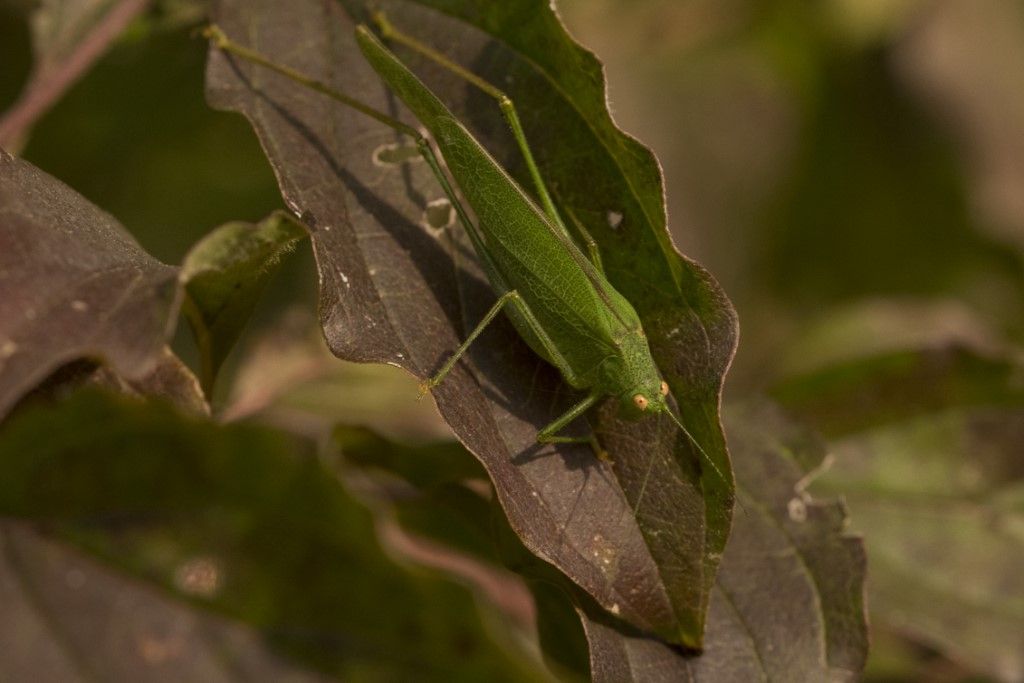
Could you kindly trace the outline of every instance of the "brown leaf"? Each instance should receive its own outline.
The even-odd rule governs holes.
[[[149,257],[113,217],[99,209],[73,190],[37,168],[0,150],[0,418],[18,399],[65,363],[84,357],[103,361],[129,382],[143,379],[156,367],[176,317],[178,294],[176,270]]]
[[[597,461],[589,448],[537,445],[536,432],[577,400],[554,370],[534,356],[503,319],[489,329],[434,394],[440,410],[461,440],[485,465],[512,524],[530,549],[565,572],[604,606],[642,629],[673,641],[699,645],[710,584],[728,533],[732,495],[727,458],[717,416],[720,384],[735,345],[735,315],[710,275],[672,250],[664,226],[664,206],[657,163],[646,149],[614,128],[604,108],[599,63],[569,39],[545,3],[494,4],[474,19],[469,4],[454,3],[465,22],[407,3],[388,5],[391,12],[463,63],[511,88],[533,105],[532,92],[556,93],[552,104],[522,109],[527,130],[538,154],[556,195],[601,241],[611,280],[634,302],[644,321],[656,357],[680,402],[684,420],[715,460],[727,483],[704,470],[697,454],[668,424],[625,423],[594,415],[617,463],[613,469]],[[254,126],[278,176],[287,205],[309,225],[321,279],[321,321],[331,350],[342,359],[395,364],[422,378],[435,372],[495,300],[465,244],[436,229],[438,218],[428,212],[444,196],[425,164],[402,152],[409,142],[380,124],[273,73],[214,54],[208,74],[208,96],[213,106],[243,112]],[[354,21],[338,4],[307,1],[292,4],[219,2],[216,20],[236,41],[358,97],[370,105],[415,125],[364,61],[351,38]],[[427,67],[426,79],[502,159],[515,155],[494,102]],[[553,41],[565,47],[566,62],[582,68],[571,76],[575,99],[559,99],[557,86],[532,68],[528,53]],[[513,32],[516,6],[522,16],[537,17],[529,34],[509,51],[472,26]],[[545,134],[538,124],[550,113],[552,124]],[[578,161],[588,172],[565,173]],[[360,3],[345,3],[358,14]]]
[[[740,507],[711,599],[704,652],[696,657],[611,622],[604,615],[581,612],[591,649],[592,677],[600,682],[712,681],[716,683],[755,681],[853,681],[863,668],[867,653],[867,626],[864,608],[865,553],[860,539],[845,532],[846,514],[841,503],[813,501],[803,489],[814,470],[820,467],[825,453],[821,444],[788,421],[771,405],[745,407],[725,412],[737,479]]]

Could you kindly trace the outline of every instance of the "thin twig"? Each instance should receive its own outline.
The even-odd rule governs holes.
[[[18,143],[31,127],[106,50],[113,41],[149,4],[149,0],[121,0],[111,7],[61,63],[54,68],[34,72],[22,92],[17,102],[0,117],[0,146],[12,146]]]

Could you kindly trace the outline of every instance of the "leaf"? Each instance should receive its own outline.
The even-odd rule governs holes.
[[[142,379],[156,367],[173,324],[178,298],[176,271],[147,255],[116,220],[52,177],[0,150],[0,359],[0,418],[10,409],[18,399],[62,365],[83,357],[101,359],[128,382]]]
[[[835,427],[834,416],[847,413],[852,419],[837,430],[829,446],[835,460],[812,487],[826,494],[841,493],[850,505],[852,522],[864,534],[870,558],[869,598],[874,622],[1000,680],[1015,681],[1024,674],[1024,516],[1024,470],[1020,458],[1024,435],[1024,374],[1018,361],[978,357],[962,349],[942,352],[928,351],[902,353],[905,383],[897,381],[891,365],[874,358],[847,366],[843,373],[857,382],[847,382],[846,408],[838,391],[825,394],[830,411],[804,411],[828,427]],[[802,381],[803,387],[832,387],[824,380],[840,371],[825,372]],[[864,396],[881,397],[880,404],[860,413]],[[899,411],[890,408],[888,401],[902,404]]]
[[[775,376],[784,380],[812,374],[828,367],[836,367],[860,359],[904,352],[909,349],[951,349],[959,347],[992,353],[1006,346],[999,335],[975,307],[966,302],[953,299],[864,299],[844,306],[832,306],[821,311],[796,333],[789,336]]]
[[[234,346],[280,261],[306,233],[288,214],[279,211],[272,214],[259,223],[233,222],[220,226],[197,243],[185,258],[180,275],[186,294],[184,311],[195,335],[201,358],[200,378],[205,391],[209,396],[221,364]]]
[[[105,567],[71,547],[39,533],[23,522],[0,521],[0,597],[4,605],[4,618],[0,624],[0,676],[5,680],[62,683],[96,680],[119,681],[172,681],[189,680],[228,683],[236,680],[301,683],[327,680],[325,676],[289,663],[271,651],[256,630],[176,602],[155,589]],[[211,568],[198,560],[191,565],[193,582],[211,581],[214,576],[201,570]]]
[[[413,446],[400,444],[384,439],[369,429],[345,426],[340,426],[335,429],[333,437],[339,444],[347,462],[360,467],[378,469],[398,475],[417,489],[425,489],[466,480],[483,478],[485,473],[474,460],[467,458],[464,450],[449,442],[439,442]]]
[[[668,425],[614,422],[607,412],[595,414],[598,430],[617,463],[611,469],[597,462],[587,447],[539,447],[535,433],[575,400],[555,371],[527,350],[505,320],[490,328],[434,394],[441,412],[463,442],[484,463],[513,526],[530,549],[562,570],[602,604],[648,632],[698,647],[711,582],[728,533],[732,493],[710,469],[703,472],[697,452]],[[736,345],[736,314],[706,271],[673,251],[666,231],[660,172],[651,153],[615,128],[606,110],[599,63],[569,38],[546,2],[384,3],[392,20],[511,93],[556,202],[597,238],[611,282],[638,308],[658,362],[677,397],[685,423],[728,480],[730,469],[717,416],[721,382]],[[321,279],[321,318],[331,350],[343,359],[396,364],[423,378],[435,372],[495,299],[462,241],[431,232],[430,202],[444,197],[424,164],[399,153],[407,143],[390,130],[276,74],[214,55],[208,72],[208,96],[213,106],[243,112],[254,126],[278,174],[286,203],[310,226]],[[412,124],[368,66],[352,41],[353,15],[366,17],[360,3],[324,4],[307,1],[283,7],[278,3],[219,3],[214,17],[226,32],[245,45],[333,85]],[[523,179],[523,167],[493,101],[422,61],[400,53],[515,176]],[[595,559],[595,545],[614,550],[617,561],[608,565]]]
[[[588,678],[587,645],[573,603],[588,596],[552,567],[535,557],[520,541],[485,481],[480,465],[466,449],[456,442],[446,441],[413,446],[389,440],[365,428],[338,425],[333,436],[341,455],[340,473],[348,485],[374,510],[382,526],[396,524],[416,543],[428,542],[436,546],[432,555],[408,554],[411,561],[443,569],[467,581],[487,586],[501,585],[501,596],[513,595],[524,585],[533,596],[537,636],[549,667],[564,681]],[[517,586],[509,586],[508,569],[521,575]]]
[[[186,309],[201,348],[208,389],[220,364],[235,343],[279,259],[304,232],[281,212],[259,224],[231,223],[216,230],[195,246],[181,272],[147,255],[116,220],[55,179],[23,161],[0,152],[0,245],[0,292],[5,300],[0,306],[0,418],[23,396],[46,380],[45,394],[62,382],[92,382],[128,393],[161,396],[200,413],[209,409],[190,370],[164,346],[176,322],[182,288],[188,292]],[[73,366],[47,381],[52,374],[69,363]],[[97,361],[108,364],[109,370],[95,367]]]
[[[863,595],[865,557],[860,539],[845,533],[845,513],[841,504],[816,502],[803,490],[811,472],[821,467],[825,452],[820,442],[790,422],[771,405],[751,405],[726,411],[726,417],[742,505],[712,596],[704,654],[687,653],[641,633],[575,596],[590,644],[591,674],[596,681],[654,681],[701,680],[720,682],[764,680],[830,681],[855,679],[863,667],[868,647]],[[418,496],[396,487],[390,503],[399,522],[413,533],[441,541],[453,549],[495,564],[503,563],[530,577],[536,577],[539,562],[522,564],[522,552],[495,542],[494,531],[501,528],[500,520],[487,521],[487,501],[457,483],[464,475],[451,466],[448,485],[421,475],[422,449],[401,448],[361,431],[341,428],[336,432],[347,464],[371,471],[382,469],[412,485]],[[539,594],[537,601],[557,599],[550,588]],[[446,460],[455,460],[461,449],[451,445]],[[387,458],[373,457],[383,451]]]
[[[803,488],[826,455],[821,445],[770,405],[749,405],[726,411],[726,422],[737,479],[738,500],[741,504],[711,599],[704,653],[699,657],[686,657],[661,642],[612,628],[604,618],[584,613],[584,622],[591,644],[592,675],[595,681],[716,681],[789,680],[812,681],[855,680],[867,657],[867,629],[863,593],[866,556],[860,539],[845,532],[846,516],[842,504],[813,501]]]
[[[236,219],[255,221],[282,207],[273,174],[246,122],[211,110],[206,104],[201,87],[206,58],[204,45],[193,33],[196,24],[165,31],[157,24],[168,17],[168,4],[162,0],[133,25],[125,40],[121,40],[37,123],[21,157],[66,183],[111,214],[115,215],[149,253],[166,263],[179,264],[188,250],[214,226]]]
[[[140,380],[132,383],[127,387],[118,387],[122,393],[133,393],[147,397],[160,398],[173,404],[181,410],[198,414],[208,414],[210,409],[197,379],[192,372],[170,348],[165,346],[154,370]]]
[[[576,614],[564,597],[581,592],[563,575],[528,552],[509,525],[478,461],[457,442],[447,441],[412,446],[388,440],[367,429],[339,425],[333,435],[341,454],[338,470],[346,485],[376,513],[379,528],[389,530],[386,536],[403,539],[400,544],[390,543],[393,549],[412,562],[446,572],[477,587],[508,615],[526,623],[532,640],[540,641],[549,668],[563,681],[586,676],[586,647]],[[574,642],[562,636],[566,619],[581,633]],[[552,618],[561,618],[553,637],[548,627]]]
[[[332,473],[324,468],[311,444],[270,429],[244,425],[222,426],[158,406],[87,391],[49,409],[26,410],[13,418],[0,431],[0,513],[29,519],[98,556],[197,604],[240,620],[259,630],[272,649],[344,680],[550,680],[546,673],[493,617],[484,623],[470,593],[460,585],[395,564],[378,544],[371,516],[346,493]]]
[[[58,400],[85,386],[89,386],[111,390],[130,396],[159,398],[168,401],[184,411],[204,415],[209,413],[209,408],[197,378],[166,345],[162,350],[153,369],[139,380],[127,381],[106,367],[96,365],[88,361],[77,361],[63,367],[27,397],[25,403],[39,395]]]

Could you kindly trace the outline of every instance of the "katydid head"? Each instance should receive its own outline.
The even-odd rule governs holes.
[[[647,415],[670,411],[666,400],[670,389],[664,380],[658,380],[657,383],[649,382],[629,390],[620,396],[620,414],[627,419],[640,419]]]

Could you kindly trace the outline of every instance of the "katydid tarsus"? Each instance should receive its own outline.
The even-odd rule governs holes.
[[[406,104],[433,139],[461,193],[477,218],[476,224],[470,219],[427,138],[420,131],[351,97],[231,40],[218,26],[210,25],[204,33],[219,49],[293,79],[412,138],[455,211],[498,298],[494,305],[442,367],[422,385],[425,391],[439,385],[493,318],[504,311],[527,344],[542,358],[558,369],[568,384],[587,395],[537,433],[541,443],[590,443],[600,457],[607,457],[594,435],[583,437],[559,435],[562,430],[605,397],[617,397],[620,415],[630,419],[666,413],[687,437],[718,476],[725,477],[669,406],[669,389],[653,358],[639,317],[631,304],[606,279],[596,245],[580,222],[570,215],[578,237],[588,250],[586,255],[576,244],[549,193],[528,144],[512,100],[499,89],[428,46],[396,29],[382,13],[374,17],[383,39],[407,46],[496,99],[524,159],[541,207],[537,205],[436,96],[364,24],[356,28],[356,40],[365,58],[386,84]]]

